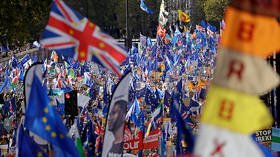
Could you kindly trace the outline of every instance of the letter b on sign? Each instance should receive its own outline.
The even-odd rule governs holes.
[[[253,38],[255,26],[255,24],[247,21],[241,21],[239,24],[238,33],[237,35],[238,39],[244,42],[251,42]]]
[[[225,99],[221,101],[219,110],[218,115],[221,119],[227,120],[231,120],[233,115],[234,109],[234,102],[229,100],[225,100]]]

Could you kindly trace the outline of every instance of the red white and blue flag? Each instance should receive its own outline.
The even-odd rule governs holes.
[[[79,60],[80,61],[92,61],[97,63],[109,69],[114,72],[119,76],[121,76],[119,65],[126,59],[127,54],[126,50],[120,47],[117,42],[111,37],[102,32],[98,26],[90,22],[89,20],[70,8],[61,0],[54,0],[51,9],[49,20],[47,26],[46,26],[41,38],[40,43],[43,48],[53,49],[64,56],[71,57]]]

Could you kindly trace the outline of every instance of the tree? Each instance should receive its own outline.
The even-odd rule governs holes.
[[[204,3],[204,8],[205,16],[207,21],[213,21],[217,22],[218,21],[222,21],[224,13],[224,8],[229,4],[230,0],[206,0]]]
[[[191,5],[191,18],[190,16],[191,20],[192,26],[194,26],[198,24],[200,24],[201,19],[202,20],[205,20],[204,5],[205,0],[192,0]]]
[[[39,39],[41,31],[43,30],[44,26],[47,22],[50,6],[52,0],[47,0],[43,1],[39,0],[0,0],[0,20],[1,22],[0,27],[0,31],[1,43],[8,43],[12,46],[20,46],[27,42],[31,42]]]
[[[145,35],[150,36],[154,36],[155,38],[156,33],[156,29],[159,11],[159,9],[161,1],[145,1],[146,5],[155,13],[151,15],[147,13],[140,9],[140,0],[128,0],[128,9],[129,7],[128,14],[129,12],[128,18],[129,32],[131,37],[136,38],[140,37],[139,36],[140,32]],[[119,0],[118,6],[116,12],[117,12],[118,22],[120,28],[125,29],[126,28],[125,23],[126,25],[126,14],[125,1],[127,0]]]
[[[40,35],[47,23],[51,6],[52,0],[0,0],[0,43],[8,43],[14,47],[20,46],[26,43],[30,43],[40,38]],[[126,29],[126,24],[125,26],[126,11],[125,4],[126,0],[86,0],[64,0],[67,5],[76,10],[91,21],[99,26],[106,32],[116,38],[121,38],[121,31]],[[129,31],[131,37],[138,38],[140,32],[146,35],[155,36],[159,9],[160,1],[146,1],[145,3],[154,11],[154,15],[150,15],[140,9],[140,0],[128,0],[129,12],[128,18],[129,22]]]

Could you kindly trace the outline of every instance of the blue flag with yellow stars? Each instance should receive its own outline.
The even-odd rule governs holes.
[[[67,136],[68,131],[54,107],[50,106],[46,87],[42,86],[42,83],[36,75],[35,73],[34,75],[31,87],[30,98],[27,108],[26,113],[25,125],[27,129],[28,129],[57,147],[64,151],[64,156],[68,156],[79,157],[79,154],[72,139]]]
[[[18,153],[18,157],[48,157],[48,156],[40,147],[28,134],[24,129],[22,123],[19,128],[17,141]]]

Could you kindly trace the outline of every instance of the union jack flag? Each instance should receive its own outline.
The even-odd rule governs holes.
[[[77,59],[80,61],[92,61],[97,63],[109,69],[114,72],[119,76],[121,76],[119,65],[126,59],[127,53],[125,49],[121,48],[115,40],[111,37],[102,32],[98,26],[90,22],[89,20],[70,8],[61,0],[54,0],[51,9],[49,20],[47,26],[46,26],[41,38],[40,43],[43,48],[54,49],[59,53],[65,56]]]
[[[199,25],[196,25],[196,30],[198,30],[202,32],[205,32],[205,28]]]
[[[189,113],[190,112],[186,111],[182,113],[181,116],[183,120],[184,120],[189,117]]]

